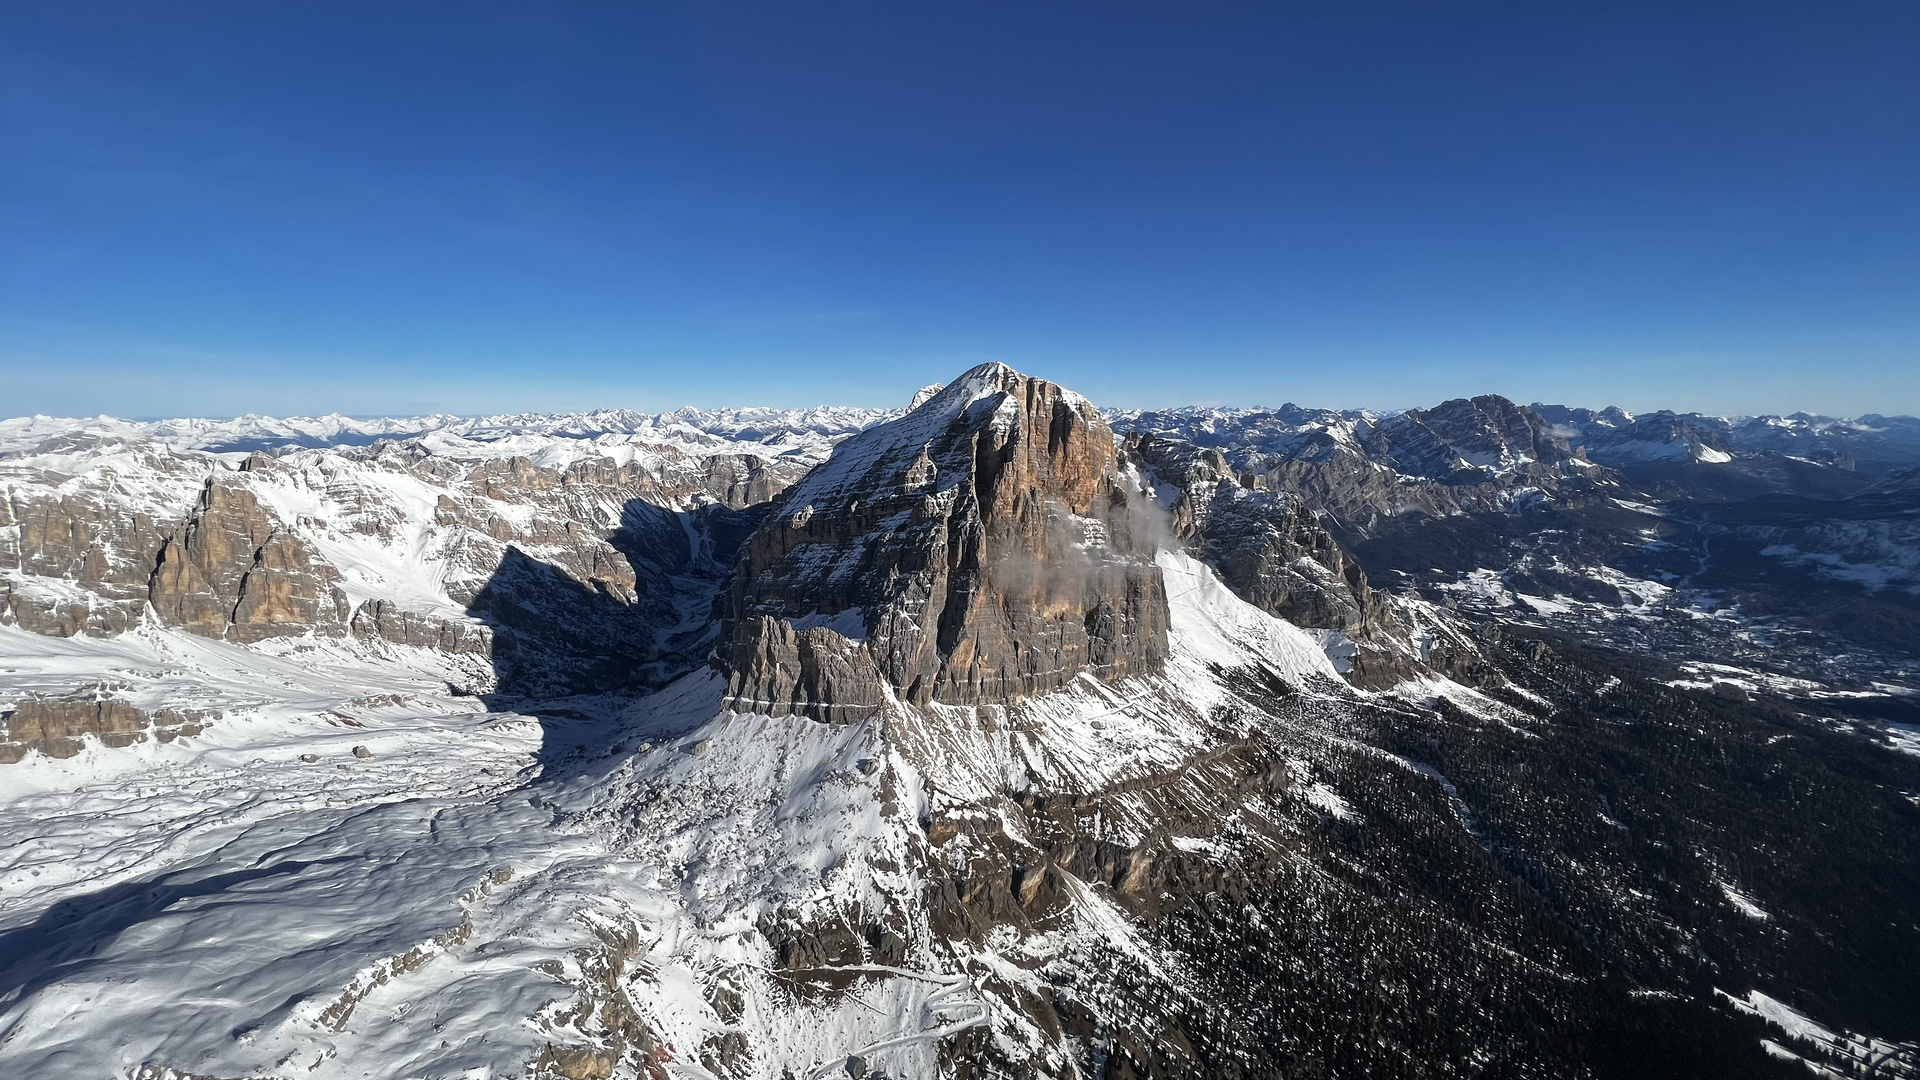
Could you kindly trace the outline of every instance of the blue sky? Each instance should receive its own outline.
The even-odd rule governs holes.
[[[1920,412],[1920,7],[1909,2],[1701,4],[838,2],[509,3],[98,3],[0,4],[0,415],[460,412],[737,404],[890,403],[984,359],[999,359],[1119,406],[1197,403],[1404,407],[1488,391],[1528,400],[1735,412]]]

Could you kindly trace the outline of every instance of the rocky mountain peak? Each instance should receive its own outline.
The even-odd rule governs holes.
[[[855,435],[788,494],[746,547],[731,598],[732,634],[725,656],[733,696],[756,710],[854,720],[896,694],[918,704],[1006,702],[1060,687],[1084,671],[1103,677],[1157,670],[1166,655],[1167,602],[1152,551],[1166,527],[1137,486],[1124,482],[1111,428],[1086,398],[992,362],[966,372],[901,418]]]
[[[1369,437],[1371,452],[1392,456],[1403,472],[1435,478],[1475,471],[1502,474],[1533,463],[1548,464],[1567,460],[1574,455],[1567,441],[1538,413],[1498,395],[1483,395],[1472,398],[1453,399],[1428,410],[1409,410],[1391,422],[1375,427]]]

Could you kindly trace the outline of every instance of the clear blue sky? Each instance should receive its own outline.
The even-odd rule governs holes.
[[[1313,3],[678,0],[669,3],[21,2],[0,3],[0,415],[462,412],[607,406],[888,404],[984,359],[1000,359],[1117,405],[1205,403],[1404,407],[1482,391],[1575,404],[1738,411],[1920,412],[1920,3]]]

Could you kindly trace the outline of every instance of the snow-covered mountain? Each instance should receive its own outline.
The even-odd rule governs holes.
[[[615,608],[653,607],[653,624],[632,628],[651,639],[687,617],[654,577],[723,572],[707,550],[709,526],[768,499],[827,457],[836,441],[889,415],[870,410],[820,409],[551,416],[367,421],[243,419],[228,421],[0,420],[0,621],[51,633],[115,634],[132,626],[150,603],[166,620],[240,640],[343,630],[411,645],[445,636],[462,650],[484,650],[491,634],[474,606],[512,590],[517,566],[561,567],[576,585],[614,598]],[[629,656],[655,647],[602,625],[594,634]],[[606,622],[573,614],[575,631]]]
[[[1736,455],[1777,454],[1873,476],[1920,462],[1920,418],[1871,414],[1852,419],[1806,414],[1727,417],[1666,411],[1636,415],[1614,407],[1599,410],[1535,403],[1523,410],[1537,420],[1532,426],[1595,463],[1612,467],[1644,462],[1728,463]],[[1256,467],[1263,458],[1294,459],[1361,443],[1384,429],[1387,438],[1435,422],[1456,424],[1461,435],[1481,426],[1479,453],[1410,463],[1407,475],[1434,478],[1462,468],[1500,468],[1529,457],[1523,445],[1538,441],[1512,424],[1527,425],[1519,407],[1496,396],[1450,401],[1432,409],[1392,413],[1307,409],[1289,404],[1276,409],[1189,407],[1160,410],[1109,410],[1116,427],[1148,431],[1234,452],[1241,467]],[[1489,425],[1468,418],[1468,413],[1499,418]]]
[[[79,437],[130,443],[148,441],[178,449],[218,452],[366,446],[381,440],[413,440],[458,456],[510,456],[550,442],[612,445],[633,442],[673,445],[690,451],[751,443],[767,456],[799,452],[819,461],[839,438],[900,415],[903,410],[824,406],[789,410],[758,408],[703,410],[690,407],[667,413],[644,414],[626,410],[598,410],[580,413],[356,419],[342,416],[279,418],[249,415],[229,420],[189,419],[129,421],[105,416],[87,419],[36,416],[0,420],[0,453],[30,449],[54,438]]]
[[[1391,415],[1282,409],[1103,412],[1066,388],[986,364],[896,410],[731,410],[392,420],[0,420],[0,882],[0,1075],[46,1077],[1086,1077],[1799,1075],[1807,1068],[1920,1074],[1920,755],[1905,618],[1917,489],[1901,458],[1912,421],[1632,417],[1473,398]]]
[[[1775,674],[1860,689],[1879,683],[1913,688],[1909,657],[1920,650],[1920,624],[1910,612],[1920,586],[1913,553],[1920,544],[1914,504],[1901,480],[1920,463],[1920,420],[1873,415],[1846,420],[1805,414],[1746,418],[1578,409],[1479,397],[1396,414],[1281,409],[1186,409],[1114,414],[1115,425],[1214,448],[1237,470],[1270,488],[1300,494],[1375,582],[1487,617],[1528,620],[1605,638],[1623,647],[1675,649],[1698,660],[1767,668]]]

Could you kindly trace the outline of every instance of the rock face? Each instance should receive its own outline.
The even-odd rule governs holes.
[[[149,600],[163,621],[205,636],[249,642],[318,630],[337,633],[345,629],[350,610],[334,569],[311,557],[304,542],[278,524],[250,491],[214,478],[207,481],[198,504],[180,532],[168,538],[160,551],[149,585]]]
[[[168,522],[143,507],[130,507],[70,490],[69,477],[38,471],[29,475],[29,483],[9,487],[0,501],[0,571],[16,571],[18,576],[0,574],[0,623],[14,623],[29,631],[56,636],[119,634],[137,623],[147,599],[154,564],[152,555],[163,545]]]
[[[1244,599],[1299,626],[1357,632],[1384,616],[1361,568],[1351,560],[1305,502],[1296,495],[1259,488],[1257,479],[1236,474],[1220,452],[1149,435],[1129,438],[1126,449],[1163,483],[1180,490],[1173,509],[1179,539],[1196,547]]]
[[[796,478],[799,470],[790,466],[786,468],[772,467],[761,458],[742,454],[716,454],[705,459],[701,489],[726,507],[737,510],[769,501]]]
[[[1239,474],[1256,478],[1264,489],[1296,494],[1325,516],[1332,531],[1352,551],[1355,542],[1409,514],[1421,518],[1442,518],[1459,514],[1506,513],[1543,497],[1569,506],[1604,500],[1620,491],[1617,473],[1593,464],[1539,413],[1493,394],[1384,417],[1296,408],[1219,412],[1191,409],[1118,415],[1118,429],[1130,434],[1153,434],[1218,450]]]
[[[355,609],[349,627],[354,636],[364,639],[377,638],[393,644],[432,649],[455,654],[488,652],[494,643],[490,627],[463,620],[450,619],[408,610],[386,601],[368,600]]]
[[[152,714],[112,695],[103,688],[96,687],[66,695],[29,697],[18,702],[12,712],[0,717],[0,764],[12,764],[34,751],[56,758],[73,757],[83,749],[89,735],[108,747],[124,747],[153,738],[163,742],[199,734],[215,716],[195,710],[162,709]]]
[[[1111,430],[1089,402],[1057,386],[990,363],[973,369],[898,420],[854,436],[783,498],[745,547],[729,599],[730,639],[724,655],[734,699],[757,711],[851,720],[894,693],[912,702],[969,705],[1009,702],[1058,688],[1085,671],[1104,679],[1159,670],[1166,656],[1167,611],[1163,583],[1151,555],[1167,526],[1137,487],[1124,481]]]
[[[1531,466],[1553,466],[1575,457],[1566,439],[1555,431],[1538,413],[1497,395],[1484,395],[1473,398],[1449,400],[1429,410],[1411,409],[1389,422],[1375,426],[1364,442],[1371,458],[1393,464],[1400,473],[1440,479],[1478,473],[1498,476]]]
[[[116,634],[135,625],[148,602],[164,622],[207,636],[245,642],[314,630],[342,632],[348,614],[336,574],[236,481],[216,475],[205,480],[186,517],[164,516],[83,491],[49,496],[14,487],[0,506],[0,570],[18,570],[21,576],[0,582],[0,620],[56,636]],[[71,488],[65,477],[45,476],[41,485]],[[178,473],[179,463],[161,462],[164,472]]]

